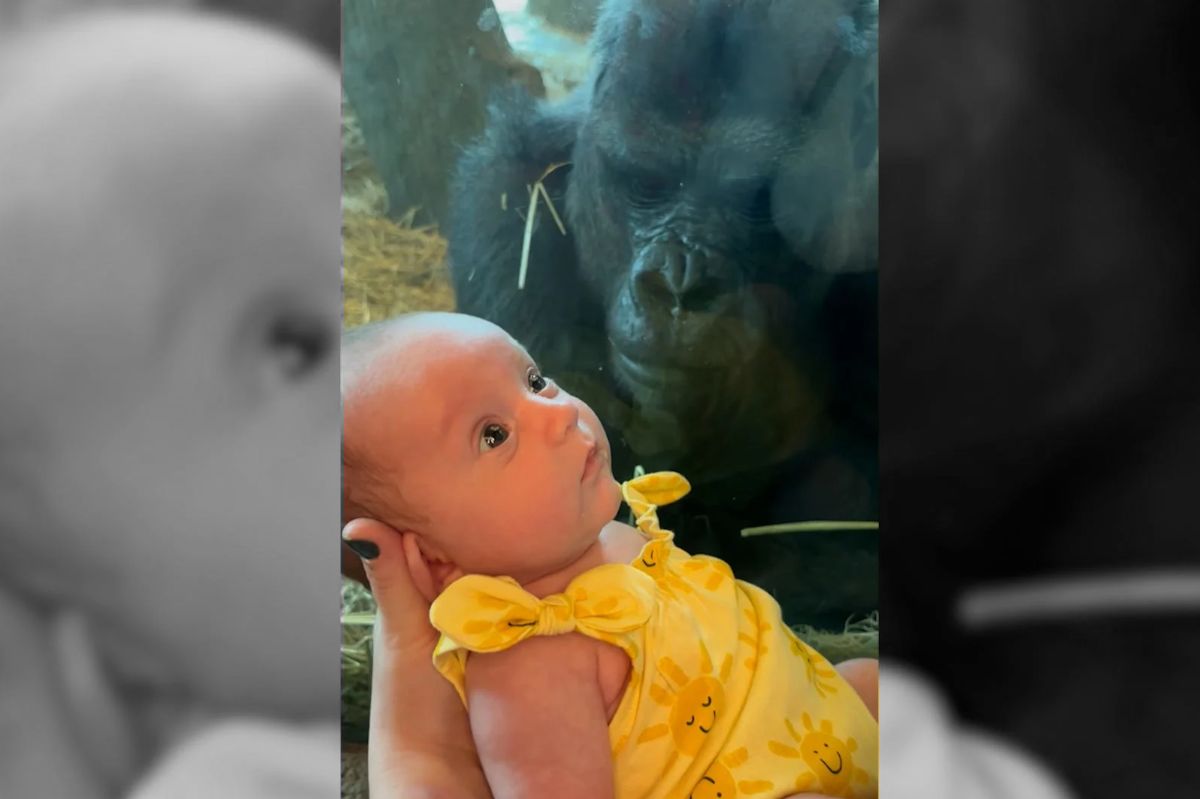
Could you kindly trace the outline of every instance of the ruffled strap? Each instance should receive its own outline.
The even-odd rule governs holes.
[[[442,634],[434,653],[434,664],[455,686],[465,703],[465,664],[467,652],[499,652],[531,636],[559,635],[575,631],[608,642],[645,625],[655,604],[655,584],[653,578],[624,564],[607,564],[578,575],[563,592],[539,599],[524,589],[512,578],[469,575],[456,580],[435,600],[430,609],[430,621]]]
[[[661,529],[656,511],[658,507],[677,501],[690,491],[690,484],[682,475],[675,472],[664,471],[645,474],[625,482],[621,486],[623,499],[635,514],[635,526],[645,535],[653,539],[669,539],[673,537],[673,532]]]

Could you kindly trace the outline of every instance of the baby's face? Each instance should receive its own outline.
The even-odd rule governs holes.
[[[434,544],[465,573],[505,574],[525,583],[569,565],[594,543],[602,527],[613,518],[620,503],[619,487],[612,478],[608,439],[592,409],[541,374],[528,354],[502,330],[482,320],[460,315],[439,315],[417,324],[423,327],[380,355],[372,366],[374,390],[346,403],[346,437],[356,442],[382,483],[395,478],[393,502],[412,511],[412,528]]]
[[[0,283],[0,530],[0,581],[33,602],[82,610],[114,680],[188,696],[211,707],[237,707],[252,713],[335,713],[337,667],[327,656],[336,631],[336,569],[338,411],[336,346],[339,326],[338,78],[336,68],[275,37],[220,23],[132,15],[46,41],[23,64],[32,83],[0,86],[0,113],[0,170],[11,179],[0,203],[0,233],[7,255]],[[71,174],[69,198],[56,193],[56,174]]]

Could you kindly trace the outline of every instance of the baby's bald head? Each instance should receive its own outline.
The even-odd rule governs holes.
[[[90,15],[4,42],[0,63],[0,237],[6,253],[0,279],[0,364],[17,364],[22,380],[0,380],[0,414],[21,424],[47,416],[47,403],[66,402],[86,382],[89,414],[105,403],[121,403],[135,376],[151,373],[168,357],[174,333],[198,299],[218,290],[230,294],[237,283],[287,281],[317,252],[335,259],[323,268],[336,269],[334,247],[312,250],[313,235],[298,235],[305,226],[336,242],[337,208],[320,196],[336,196],[336,127],[323,132],[312,125],[340,102],[336,68],[317,54],[270,30],[216,17],[179,13],[111,13]],[[284,213],[294,222],[280,225]]]
[[[80,17],[0,43],[0,259],[0,529],[0,583],[38,600],[86,612],[115,674],[160,672],[214,704],[243,702],[259,711],[332,711],[318,686],[328,679],[310,626],[327,602],[324,590],[297,579],[327,564],[335,498],[328,457],[337,431],[337,398],[332,385],[338,327],[340,81],[336,66],[306,46],[261,27],[199,14],[113,11]]]
[[[474,331],[507,336],[499,327],[477,317],[447,312],[414,312],[344,332],[342,342],[341,383],[343,415],[342,463],[343,467],[343,523],[362,517],[370,517],[397,526],[420,521],[421,517],[411,504],[400,500],[403,475],[398,468],[399,458],[388,458],[387,463],[372,453],[371,441],[376,420],[361,419],[361,410],[377,390],[394,391],[397,385],[415,384],[426,365],[439,356],[435,338],[446,333]],[[396,413],[403,413],[403,407],[396,407]]]

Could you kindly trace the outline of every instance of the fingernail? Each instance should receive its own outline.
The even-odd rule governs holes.
[[[380,553],[378,546],[374,543],[368,540],[351,540],[346,542],[348,546],[362,558],[368,560],[372,560],[378,557]]]

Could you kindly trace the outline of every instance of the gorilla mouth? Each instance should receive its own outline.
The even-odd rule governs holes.
[[[649,363],[635,359],[621,351],[614,349],[613,358],[614,367],[620,379],[628,385],[650,389],[660,389],[676,387],[682,384],[695,384],[700,376],[717,370],[711,367],[684,367],[667,363]]]

